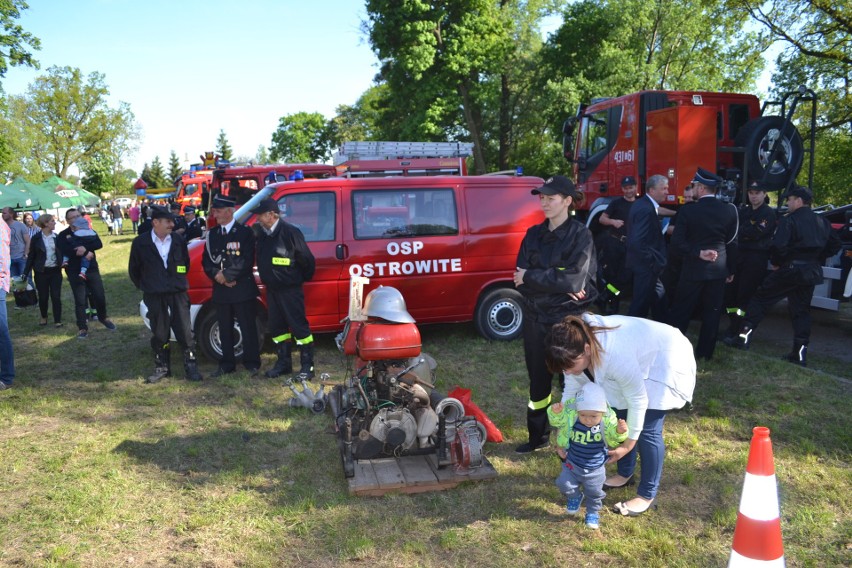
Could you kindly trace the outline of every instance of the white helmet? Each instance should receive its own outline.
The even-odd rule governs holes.
[[[383,286],[380,286],[369,293],[365,299],[363,311],[368,316],[381,318],[385,320],[400,323],[415,323],[414,318],[408,313],[404,299],[400,292],[396,288]]]

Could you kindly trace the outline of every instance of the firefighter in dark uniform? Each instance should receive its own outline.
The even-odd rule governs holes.
[[[599,253],[598,286],[600,293],[599,302],[605,314],[611,315],[618,312],[619,304],[619,297],[622,290],[626,289],[630,282],[629,272],[626,267],[626,241],[627,229],[626,224],[631,206],[636,201],[637,193],[637,182],[633,176],[625,176],[622,180],[621,184],[623,196],[612,201],[600,218],[599,223],[607,228],[598,238],[596,245]]]
[[[300,230],[281,218],[278,203],[275,199],[266,198],[251,212],[258,216],[254,229],[257,236],[257,268],[267,292],[268,318],[269,332],[277,348],[277,363],[264,374],[271,378],[292,373],[292,347],[294,343],[300,350],[300,371],[294,378],[298,380],[311,380],[314,376],[314,341],[306,316],[303,283],[312,279],[315,269],[315,260]]]
[[[543,341],[553,325],[568,315],[582,314],[597,298],[598,294],[593,282],[597,271],[595,249],[591,232],[570,214],[573,205],[582,201],[582,194],[576,190],[572,181],[562,176],[552,176],[542,187],[532,190],[532,194],[538,196],[545,216],[544,222],[529,228],[522,242],[517,259],[517,270],[514,274],[514,283],[523,296],[523,332],[525,360],[530,382],[530,390],[527,414],[529,440],[515,449],[517,453],[525,454],[547,446],[549,441],[549,431],[546,411],[551,402],[553,374],[547,369]]]
[[[212,282],[212,300],[217,313],[222,354],[218,369],[212,376],[217,377],[234,372],[236,368],[234,345],[234,318],[238,322],[242,336],[243,364],[253,377],[258,375],[260,366],[259,342],[256,324],[256,299],[259,293],[253,274],[253,267],[255,256],[255,238],[252,230],[234,220],[235,199],[225,196],[215,196],[211,205],[211,213],[218,225],[208,232],[202,264],[205,272]]]
[[[173,202],[170,205],[171,212],[174,218],[174,228],[172,232],[174,234],[179,234],[187,240],[186,237],[187,222],[182,216],[180,211],[181,207],[180,203]]]
[[[700,305],[701,325],[695,352],[696,359],[713,359],[724,298],[725,286],[733,277],[737,248],[738,214],[734,206],[716,198],[716,192],[722,180],[710,172],[699,167],[692,181],[697,202],[679,211],[678,220],[671,238],[671,245],[682,259],[682,268],[669,318],[669,324],[678,328],[685,336],[695,307]]]
[[[183,349],[185,375],[188,380],[201,381],[203,377],[198,370],[194,339],[191,328],[187,276],[190,263],[185,239],[172,233],[174,223],[172,214],[165,207],[153,206],[152,211],[152,231],[135,237],[131,246],[128,269],[130,279],[138,289],[142,290],[152,333],[151,344],[154,352],[155,370],[145,381],[154,384],[167,376],[171,376],[170,343],[170,330],[174,331],[174,336]]]
[[[788,213],[780,219],[770,247],[771,270],[749,303],[739,335],[727,343],[744,349],[748,348],[754,331],[772,306],[786,296],[793,329],[793,350],[783,359],[806,367],[811,325],[809,309],[815,286],[823,282],[821,265],[840,250],[841,242],[828,220],[817,215],[811,210],[812,194],[808,187],[794,186],[781,197],[787,199]]]
[[[184,236],[187,242],[194,239],[203,237],[203,227],[204,229],[203,221],[196,216],[196,209],[192,206],[186,206],[184,209],[184,218],[186,225],[186,230]]]
[[[729,338],[736,336],[742,324],[742,318],[750,300],[762,282],[766,275],[769,258],[769,249],[776,226],[776,218],[774,210],[769,206],[765,190],[755,182],[747,189],[747,201],[738,209],[739,219],[738,248],[734,279],[726,285],[725,304],[729,320],[729,326],[725,336]]]

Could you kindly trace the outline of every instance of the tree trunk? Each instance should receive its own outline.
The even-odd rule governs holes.
[[[473,101],[471,95],[469,81],[465,79],[458,84],[458,91],[462,99],[462,103],[465,119],[473,144],[475,171],[477,175],[485,174],[487,170],[484,157],[482,133],[481,128],[481,114],[479,109]]]

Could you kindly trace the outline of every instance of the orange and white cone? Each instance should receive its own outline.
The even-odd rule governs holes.
[[[780,520],[780,513],[773,455],[769,429],[765,427],[754,427],[746,472],[728,568],[749,567],[774,568],[785,566]]]

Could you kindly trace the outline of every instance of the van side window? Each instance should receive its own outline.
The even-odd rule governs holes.
[[[329,241],[335,240],[336,234],[336,206],[334,193],[329,192],[312,193],[285,195],[278,200],[279,208],[283,220],[299,228],[305,237],[306,242]]]
[[[356,191],[352,193],[352,202],[354,235],[357,239],[410,237],[436,235],[458,235],[458,219],[455,195],[452,189],[416,189],[414,190],[374,190]]]

